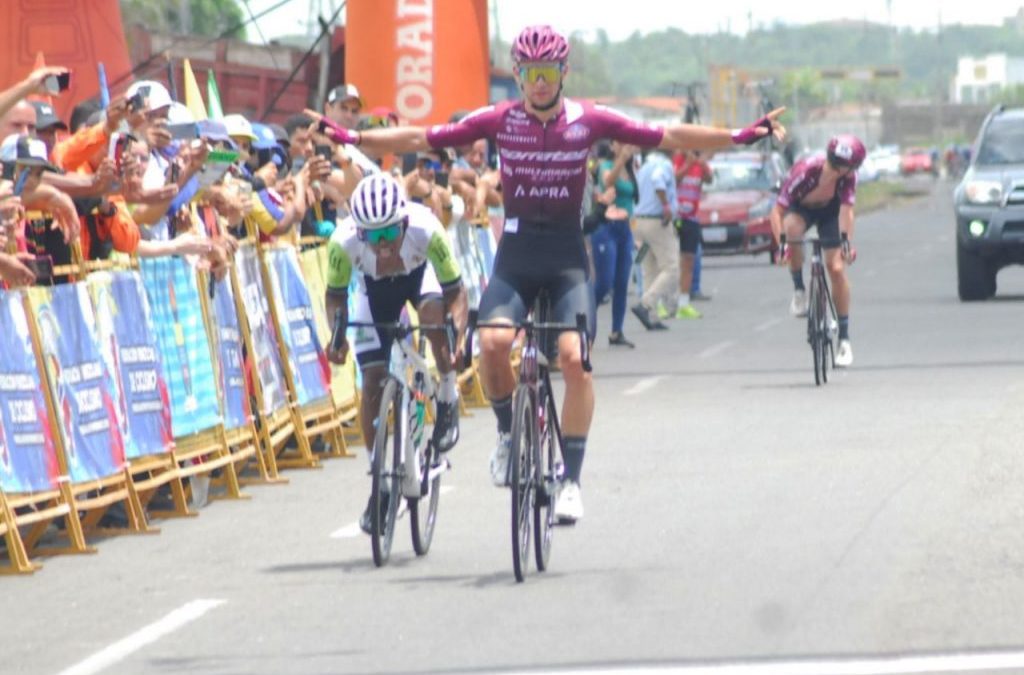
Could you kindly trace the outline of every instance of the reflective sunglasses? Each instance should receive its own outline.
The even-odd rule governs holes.
[[[563,65],[560,63],[550,63],[552,64],[534,65],[519,65],[519,73],[520,79],[531,84],[535,83],[542,78],[548,83],[554,83],[560,78],[563,71]]]
[[[438,161],[430,160],[421,160],[421,167],[423,168],[430,169],[436,172],[440,172],[442,168],[442,164]]]
[[[377,244],[381,242],[394,242],[401,236],[403,228],[403,220],[382,228],[374,229],[357,228],[357,232],[360,239],[370,244]]]

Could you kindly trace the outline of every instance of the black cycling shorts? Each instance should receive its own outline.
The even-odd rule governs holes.
[[[701,227],[698,221],[691,219],[684,218],[675,221],[680,247],[680,253],[696,254],[698,247],[701,242]]]
[[[790,206],[786,213],[794,213],[802,218],[805,224],[805,232],[812,227],[817,227],[818,237],[823,243],[823,248],[828,249],[838,248],[840,244],[839,222],[840,200],[835,198],[824,206],[817,208],[808,208],[798,205]]]
[[[434,299],[444,300],[435,275],[427,272],[427,262],[404,275],[374,279],[364,275],[365,293],[361,289],[354,299],[353,322],[398,322],[406,302],[411,302],[417,309],[426,301]],[[387,364],[390,359],[393,333],[381,329],[357,328],[355,338],[355,352],[360,369],[373,365]]]
[[[480,301],[479,316],[481,321],[491,321],[501,318],[517,323],[524,320],[542,288],[547,291],[551,307],[550,321],[575,325],[576,313],[585,313],[588,318],[588,329],[593,340],[596,315],[592,288],[589,282],[589,269],[583,234],[578,225],[570,227],[527,223],[519,220],[512,232],[507,225],[500,240],[491,277]]]

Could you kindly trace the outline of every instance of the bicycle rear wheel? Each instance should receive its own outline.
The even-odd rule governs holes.
[[[509,476],[511,491],[511,526],[514,575],[518,583],[523,581],[528,567],[530,546],[531,514],[533,502],[533,461],[534,455],[536,415],[529,386],[519,385],[515,391],[513,403],[513,423],[510,452],[510,465]]]
[[[433,442],[428,441],[419,452],[418,465],[420,469],[419,481],[421,494],[419,498],[409,498],[408,503],[410,515],[412,542],[415,553],[420,556],[424,555],[429,551],[435,527],[440,494],[441,473],[437,473],[431,481],[429,477],[431,470],[435,469],[439,462],[444,461],[434,447]]]
[[[545,571],[548,567],[552,545],[555,521],[554,505],[562,454],[561,449],[561,440],[556,422],[556,414],[554,400],[549,389],[545,383],[537,405],[538,413],[543,412],[543,419],[538,419],[539,432],[537,465],[535,470],[536,486],[534,497],[534,544],[537,569],[541,572]]]
[[[379,567],[387,563],[390,554],[399,504],[401,500],[401,489],[398,468],[402,461],[404,414],[401,404],[401,389],[399,383],[391,377],[385,384],[377,420],[378,424],[375,437],[372,464],[372,527],[371,540],[374,564]]]

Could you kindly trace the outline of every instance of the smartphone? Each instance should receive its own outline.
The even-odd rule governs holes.
[[[52,284],[54,273],[52,256],[45,256],[39,256],[29,259],[23,259],[22,262],[32,271],[36,278],[36,283],[41,283]]]
[[[315,147],[315,154],[323,158],[329,162],[333,162],[333,149],[330,145],[324,144],[317,144]]]
[[[48,76],[44,81],[44,85],[48,92],[52,94],[57,94],[70,88],[71,71],[66,71],[62,73]]]
[[[31,168],[25,167],[24,166],[18,174],[13,190],[13,196],[19,197],[23,194],[26,182],[31,172]]]
[[[145,105],[151,89],[151,86],[140,86],[134,95],[128,99],[127,103],[130,109],[135,112],[142,110]]]
[[[198,125],[193,122],[184,122],[186,123],[167,124],[166,127],[171,136],[172,140],[189,140],[199,138],[200,134]]]

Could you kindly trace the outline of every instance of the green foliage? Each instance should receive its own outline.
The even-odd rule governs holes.
[[[841,21],[798,26],[779,24],[750,31],[745,37],[724,33],[709,35],[689,34],[674,28],[643,35],[638,32],[619,42],[611,42],[604,32],[585,42],[580,35],[573,35],[572,70],[566,89],[577,96],[683,96],[685,82],[706,81],[708,65],[730,65],[752,73],[756,78],[774,78],[773,99],[790,106],[796,96],[802,108],[833,100],[874,100],[880,102],[897,98],[929,98],[946,95],[959,57],[1004,52],[1012,56],[1024,56],[1024,38],[1010,26],[943,26],[941,30],[888,29],[885,25],[860,21]],[[895,65],[903,72],[899,80],[879,80],[869,83],[824,81],[817,75],[822,67],[866,68]]]
[[[236,0],[120,0],[122,19],[126,25],[139,23],[156,32],[171,32],[214,37],[243,22],[246,17]],[[230,32],[228,36],[237,39],[245,39],[247,30],[243,27]],[[189,25],[185,25],[187,17]]]

